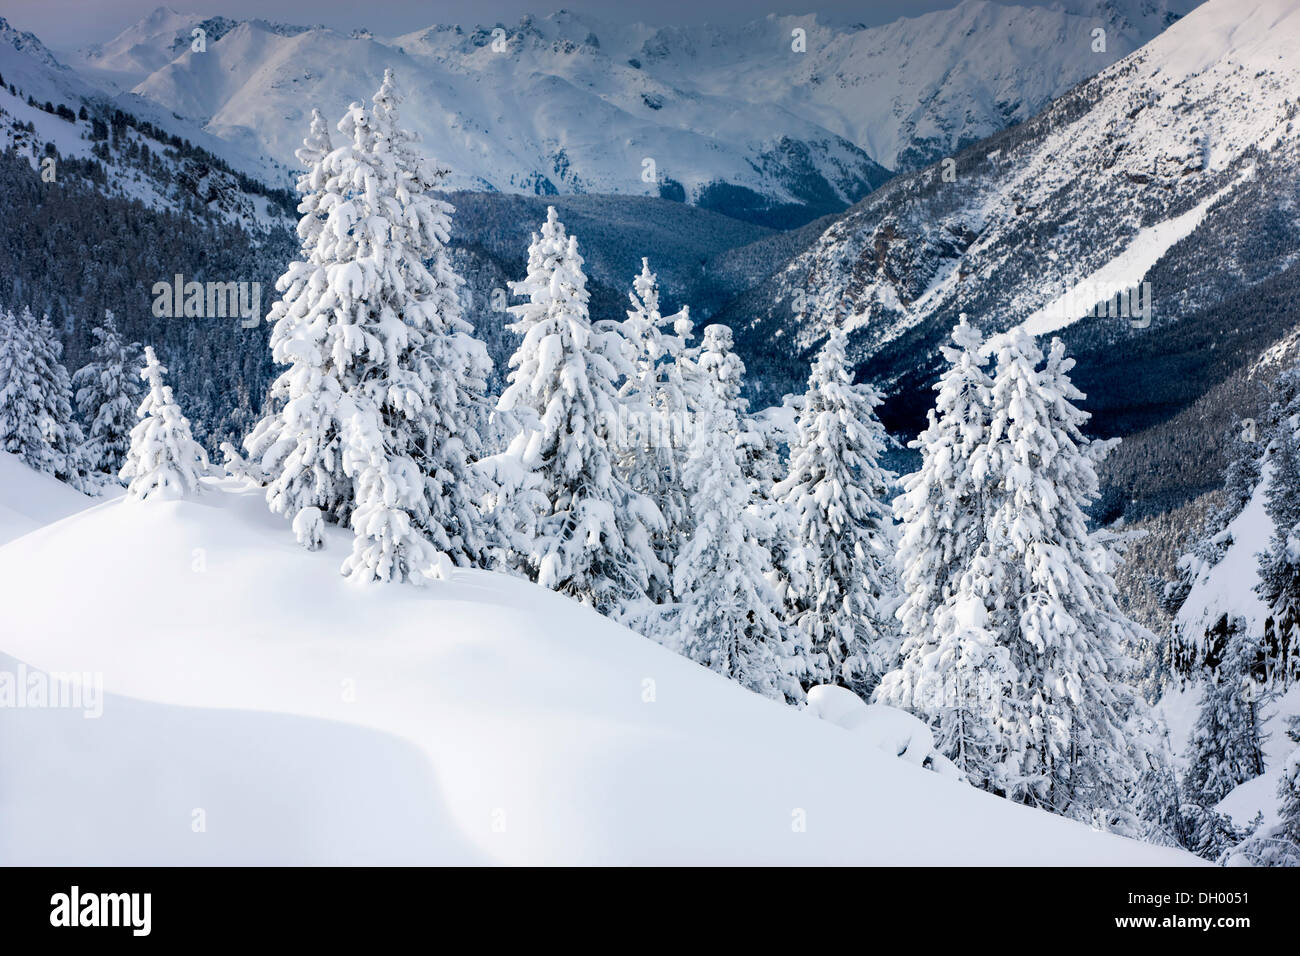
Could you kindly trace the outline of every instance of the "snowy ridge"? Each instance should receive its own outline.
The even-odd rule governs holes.
[[[78,710],[14,709],[0,725],[0,761],[13,770],[0,813],[0,857],[10,862],[113,863],[892,863],[1185,864],[1191,856],[1136,843],[982,793],[877,750],[857,734],[759,697],[542,588],[498,574],[465,571],[427,588],[350,587],[336,573],[348,536],[331,531],[325,552],[305,553],[267,509],[260,489],[207,479],[198,498],[172,502],[110,502],[0,548],[0,572],[11,594],[0,610],[0,668],[103,673],[102,717],[86,720]],[[83,601],[50,603],[55,582],[89,564],[96,568]],[[81,755],[52,769],[46,756],[52,749]],[[195,807],[205,812],[206,833],[191,830]]]

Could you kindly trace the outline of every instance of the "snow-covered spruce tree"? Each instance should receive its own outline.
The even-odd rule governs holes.
[[[341,226],[345,217],[356,215],[343,196],[348,185],[337,171],[325,169],[325,160],[333,151],[327,124],[318,110],[313,110],[309,135],[295,155],[308,170],[298,178],[300,256],[275,283],[281,295],[273,304],[267,321],[275,323],[269,340],[274,362],[289,367],[272,384],[264,417],[243,441],[255,473],[265,477],[267,502],[272,511],[291,519],[302,544],[312,551],[323,545],[323,523],[345,524],[354,505],[352,479],[344,472],[341,453],[343,392],[351,354],[342,342],[344,326],[337,315],[338,296],[332,284],[345,255],[356,252],[355,246],[324,230],[332,215]]]
[[[52,473],[54,467],[52,450],[46,440],[40,424],[42,395],[35,374],[34,342],[35,322],[26,308],[20,316],[10,311],[0,313],[0,449],[15,455],[35,470]]]
[[[1252,640],[1237,627],[1227,636],[1223,655],[1214,671],[1208,673],[1199,715],[1189,739],[1187,757],[1188,769],[1182,781],[1186,800],[1205,808],[1215,805],[1240,783],[1261,775],[1264,771],[1257,706],[1255,702],[1257,686],[1250,673],[1256,649]]]
[[[480,430],[486,418],[487,352],[461,314],[457,291],[462,281],[451,269],[446,252],[452,208],[432,194],[448,171],[425,160],[414,146],[414,135],[400,126],[396,110],[401,98],[390,70],[369,109],[354,103],[338,126],[349,143],[332,151],[318,116],[300,157],[312,168],[301,181],[303,256],[278,283],[284,295],[272,310],[276,358],[291,367],[275,385],[281,411],[250,438],[249,448],[267,475],[270,507],[292,518],[296,533],[307,547],[320,546],[323,521],[348,519],[357,536],[343,573],[364,580],[422,580],[427,573],[481,563],[485,546],[476,503],[483,481],[470,465],[481,451]]]
[[[175,497],[198,493],[200,479],[207,466],[206,454],[200,445],[193,440],[189,423],[174,400],[171,387],[163,382],[167,369],[161,365],[152,347],[146,347],[141,377],[147,385],[147,391],[137,413],[140,420],[132,430],[128,452],[120,474],[122,480],[128,482],[127,495],[138,498]]]
[[[1073,403],[1083,397],[1067,376],[1072,364],[1059,340],[1053,341],[1044,369],[1036,367],[1043,355],[1027,332],[1017,327],[999,339],[987,445],[976,451],[976,469],[988,467],[994,495],[985,520],[992,579],[1001,581],[989,626],[998,645],[1007,649],[1013,683],[1002,709],[1003,792],[1016,801],[1039,805],[1065,815],[1132,831],[1137,829],[1129,798],[1148,756],[1123,731],[1141,699],[1127,683],[1132,668],[1122,649],[1138,643],[1137,627],[1118,609],[1112,572],[1115,557],[1101,538],[1089,532],[1084,508],[1098,496],[1097,462],[1114,444],[1090,441],[1079,429],[1088,416]]]
[[[388,230],[384,281],[377,286],[380,298],[369,306],[375,337],[386,342],[388,383],[368,371],[360,370],[359,385],[386,419],[385,448],[412,458],[423,477],[425,503],[412,500],[411,516],[419,518],[415,532],[431,541],[441,565],[480,566],[487,544],[477,503],[487,489],[472,464],[482,453],[488,413],[487,380],[492,365],[486,349],[462,314],[458,292],[464,280],[452,269],[447,251],[453,207],[433,194],[450,171],[425,159],[416,147],[417,135],[401,126],[396,109],[402,100],[391,71],[386,71],[384,83],[373,99],[375,170],[391,177],[392,197],[381,195],[368,223],[372,229],[386,220]],[[405,462],[389,469],[373,467],[373,445],[365,445],[358,458],[370,458],[357,476],[357,507],[351,521],[358,534],[351,567],[384,581],[390,576],[386,568],[404,563],[405,534],[389,529],[404,523],[391,504],[391,477],[406,470]],[[396,327],[383,302],[403,324]]]
[[[123,464],[130,445],[130,433],[136,421],[136,411],[142,398],[138,372],[140,347],[138,343],[126,344],[117,328],[113,311],[106,309],[103,323],[91,330],[96,341],[91,350],[91,361],[76,372],[72,379],[78,413],[88,429],[86,444],[86,464],[93,470],[116,477]]]
[[[973,784],[997,792],[1002,758],[1000,701],[1015,679],[1008,648],[999,644],[989,624],[1003,586],[1001,566],[987,546],[985,527],[992,500],[986,452],[993,384],[981,352],[982,336],[962,315],[943,353],[948,365],[935,386],[937,403],[928,415],[928,425],[911,445],[921,453],[920,469],[902,480],[903,492],[894,500],[894,512],[901,525],[897,563],[904,599],[896,614],[904,632],[900,666],[883,678],[876,699],[922,716],[934,729],[937,749],[955,762]]]
[[[665,319],[660,313],[657,280],[643,257],[641,273],[634,279],[627,316],[620,328],[629,345],[633,372],[621,388],[619,470],[631,487],[654,503],[664,520],[662,528],[651,532],[656,557],[665,569],[671,569],[676,562],[676,547],[687,520],[687,504],[680,477],[686,449],[682,439],[690,422],[682,365],[691,328],[688,309]],[[648,597],[658,605],[672,600],[670,574],[652,577]],[[671,324],[671,332],[664,331],[665,324]]]
[[[73,418],[71,379],[61,361],[62,347],[48,317],[38,322],[26,306],[20,315],[5,313],[0,329],[0,449],[13,453],[34,469],[50,474],[80,490],[94,491],[94,483],[87,480],[81,429]]]
[[[885,446],[885,432],[874,411],[882,399],[870,384],[854,386],[846,358],[846,335],[836,328],[814,360],[799,415],[788,474],[774,489],[777,504],[794,515],[796,543],[805,572],[796,593],[793,625],[802,633],[813,671],[803,678],[807,684],[835,683],[869,696],[896,650],[892,613],[894,609],[893,528],[884,499],[893,476],[878,463]]]
[[[575,237],[567,236],[553,206],[530,246],[526,279],[512,283],[512,292],[529,300],[510,309],[518,320],[509,327],[523,338],[510,361],[511,371],[498,408],[517,417],[521,426],[504,455],[536,478],[534,490],[545,499],[529,552],[515,555],[515,563],[542,584],[609,614],[644,600],[653,580],[666,572],[654,551],[651,535],[662,528],[662,518],[652,501],[629,487],[614,470],[611,430],[618,424],[619,384],[633,373],[624,339],[617,329],[597,329],[589,319],[586,280]]]
[[[777,608],[778,598],[770,583],[771,557],[755,534],[750,506],[757,491],[743,469],[745,450],[738,445],[737,378],[744,366],[730,350],[730,329],[715,324],[705,329],[705,348],[700,357],[702,380],[710,385],[698,392],[694,433],[684,471],[693,529],[674,571],[674,589],[680,608],[672,620],[677,634],[674,643],[683,654],[757,692],[774,698],[799,697],[802,693],[791,671],[793,663]]]

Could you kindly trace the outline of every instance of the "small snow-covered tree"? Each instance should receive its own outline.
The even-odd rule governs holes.
[[[62,346],[47,316],[38,322],[25,306],[20,316],[8,311],[0,323],[0,448],[16,455],[32,468],[50,474],[80,490],[94,490],[86,480],[86,468],[82,449],[83,434],[73,418],[71,378],[61,362]]]
[[[189,423],[174,400],[171,387],[165,384],[166,368],[161,365],[152,347],[146,347],[141,377],[147,385],[147,391],[137,413],[140,420],[132,430],[129,449],[120,476],[128,485],[128,495],[141,499],[190,495],[199,492],[199,480],[207,466],[206,455],[201,446],[193,440]]]
[[[611,431],[618,423],[620,383],[633,374],[625,341],[616,328],[596,328],[589,318],[586,278],[575,238],[567,235],[552,206],[539,234],[535,234],[529,250],[526,279],[512,283],[513,292],[528,298],[527,303],[510,307],[517,320],[510,328],[523,338],[510,362],[509,382],[497,407],[515,416],[522,426],[504,455],[537,479],[533,489],[544,502],[530,550],[514,559],[544,586],[565,593],[608,615],[641,600],[665,571],[654,550],[651,535],[662,527],[662,518],[652,501],[629,486],[614,470]]]
[[[1133,667],[1122,649],[1139,644],[1138,627],[1119,610],[1112,572],[1116,558],[1105,539],[1088,531],[1085,509],[1098,495],[1096,464],[1114,443],[1090,441],[1079,429],[1088,416],[1073,403],[1084,397],[1068,378],[1072,364],[1059,340],[1053,342],[1043,369],[1037,367],[1043,355],[1026,331],[1017,327],[1002,337],[997,346],[997,370],[991,393],[989,439],[975,454],[975,469],[987,468],[994,493],[985,524],[990,578],[1000,582],[989,623],[997,644],[1007,649],[1013,683],[1002,706],[1003,791],[1015,800],[1042,806],[1065,815],[1124,828],[1135,827],[1129,796],[1140,775],[1143,755],[1123,729],[1142,701],[1127,683]]]
[[[893,477],[878,461],[886,443],[885,430],[874,413],[881,396],[868,384],[854,386],[846,355],[846,336],[834,329],[815,360],[800,408],[788,475],[774,488],[774,498],[796,521],[795,544],[804,572],[795,593],[794,625],[803,636],[813,670],[804,678],[806,685],[835,683],[868,695],[892,661],[897,649],[892,617],[896,584],[893,572],[893,528],[884,500]]]
[[[116,476],[124,463],[141,398],[140,380],[135,370],[139,365],[139,344],[125,342],[117,328],[113,311],[106,309],[103,323],[91,330],[96,341],[91,350],[91,361],[76,372],[72,379],[78,413],[88,429],[86,444],[87,466],[94,470]]]
[[[1189,834],[1185,847],[1192,852],[1208,860],[1217,861],[1232,853],[1251,833],[1251,828],[1237,826],[1231,818],[1213,808],[1186,802],[1183,807]]]
[[[710,385],[698,393],[694,433],[684,471],[693,526],[674,573],[674,590],[681,607],[674,621],[679,649],[688,657],[764,695],[777,698],[799,695],[799,688],[791,673],[790,652],[778,613],[778,599],[768,579],[772,559],[755,534],[750,505],[756,493],[754,482],[743,473],[744,450],[738,446],[737,385],[744,366],[730,349],[730,329],[715,324],[705,330],[705,349],[700,358],[702,379]]]

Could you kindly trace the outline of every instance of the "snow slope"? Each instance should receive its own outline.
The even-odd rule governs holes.
[[[303,552],[285,524],[269,514],[259,491],[231,481],[208,480],[199,499],[173,502],[110,502],[0,548],[0,668],[102,675],[102,716],[89,720],[77,709],[0,709],[0,861],[11,863],[989,863],[1169,865],[1195,862],[1189,855],[1142,845],[1000,800],[880,751],[866,737],[754,695],[549,591],[502,575],[473,571],[427,587],[351,587],[337,573],[348,542],[336,534],[322,553]]]
[[[102,500],[86,496],[51,476],[34,471],[9,452],[0,451],[0,546],[38,528],[88,508]]]

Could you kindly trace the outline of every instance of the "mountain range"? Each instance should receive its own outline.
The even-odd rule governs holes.
[[[369,95],[389,66],[395,69],[408,95],[407,119],[433,154],[452,168],[452,188],[539,194],[602,193],[649,195],[677,199],[773,225],[795,225],[844,208],[881,184],[893,171],[916,168],[1033,115],[1047,102],[1131,52],[1195,5],[1195,0],[1135,0],[1045,8],[965,0],[958,7],[880,26],[827,22],[815,16],[770,16],[732,27],[625,25],[567,11],[510,25],[436,25],[398,37],[177,13],[161,7],[114,39],[73,53],[68,63],[103,89],[160,106],[238,148],[247,170],[288,186],[312,106],[336,118],[350,102]]]

